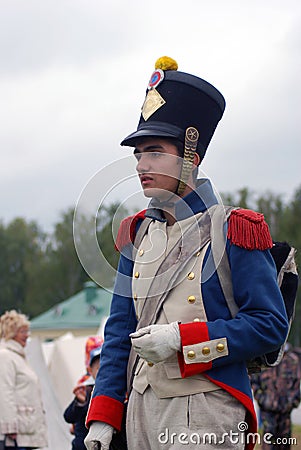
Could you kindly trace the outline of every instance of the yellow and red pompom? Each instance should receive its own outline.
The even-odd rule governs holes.
[[[176,70],[178,69],[178,65],[176,61],[173,59],[167,56],[163,56],[159,58],[158,58],[155,64],[155,70],[160,69],[164,71],[171,70]]]
[[[231,243],[243,248],[250,250],[264,250],[272,248],[273,244],[268,225],[265,221],[263,214],[247,209],[236,209],[231,212],[228,224],[228,232],[227,236]]]

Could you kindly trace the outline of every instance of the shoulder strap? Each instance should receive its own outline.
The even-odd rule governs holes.
[[[296,275],[298,275],[296,263],[295,258],[296,253],[296,249],[292,246],[287,257],[284,263],[281,267],[279,271],[277,281],[278,281],[278,285],[281,286],[283,279],[285,273],[292,273]]]
[[[232,317],[235,317],[239,309],[235,301],[233,293],[231,270],[226,250],[226,237],[224,233],[224,226],[232,211],[237,208],[230,206],[226,206],[218,204],[214,209],[211,218],[211,228],[210,232],[211,238],[211,250],[213,259],[221,286],[223,292]]]
[[[159,294],[155,295],[155,292],[150,293],[151,301],[145,302],[144,305],[143,312],[138,323],[137,328],[140,328],[155,323],[165,300],[169,292],[173,288],[178,276],[178,270],[182,270],[201,246],[202,242],[199,238],[200,234],[200,229],[202,229],[202,236],[204,241],[203,245],[209,241],[210,237],[210,216],[208,212],[203,214],[201,218],[194,224],[192,233],[191,230],[185,231],[179,240],[185,239],[188,239],[188,247],[191,248],[191,252],[182,252],[173,266],[173,272],[170,277],[164,277],[162,276],[168,265],[167,257],[165,260],[165,264],[162,263],[156,275],[162,275],[154,278],[162,282],[159,287]],[[137,232],[134,242],[134,246],[133,255],[136,256],[136,253],[143,239],[152,220],[153,219],[144,219]],[[139,359],[135,353],[131,350],[129,357],[127,370],[128,390],[130,390],[133,375],[133,371]],[[172,257],[172,252],[178,252],[177,245],[179,241],[178,241],[169,253]],[[146,323],[143,318],[148,318]]]

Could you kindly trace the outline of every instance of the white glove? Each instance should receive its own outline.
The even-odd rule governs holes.
[[[110,425],[106,423],[102,422],[97,422],[92,422],[92,423],[89,429],[88,435],[86,437],[84,441],[85,445],[88,450],[108,450],[113,436],[114,428]]]
[[[135,332],[130,334],[133,348],[137,353],[140,356],[147,361],[153,363],[157,363],[165,360],[171,356],[176,352],[181,350],[181,340],[179,328],[177,321],[172,323],[159,325],[157,324],[148,326],[140,329]]]

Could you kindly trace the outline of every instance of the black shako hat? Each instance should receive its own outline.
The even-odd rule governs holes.
[[[121,142],[121,146],[135,146],[138,138],[145,137],[167,137],[176,138],[184,143],[186,130],[190,127],[194,127],[199,133],[196,151],[203,159],[216,127],[222,116],[225,108],[225,100],[221,93],[211,84],[200,78],[190,74],[177,71],[177,62],[168,57],[162,57],[157,60],[154,71],[148,85],[137,130],[129,135]]]

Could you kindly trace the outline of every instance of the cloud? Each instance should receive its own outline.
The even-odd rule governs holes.
[[[269,189],[291,194],[300,181],[300,134],[298,130],[301,88],[297,77],[300,72],[300,26],[301,7],[298,0],[274,1],[272,5],[256,0],[247,5],[237,0],[207,2],[202,0],[175,1],[167,0],[156,7],[140,1],[61,0],[57,1],[11,0],[1,3],[0,32],[0,146],[1,150],[0,187],[5,194],[1,202],[1,215],[6,221],[18,215],[36,219],[46,227],[55,221],[60,211],[74,204],[84,185],[98,169],[132,151],[118,147],[122,138],[135,129],[144,97],[145,89],[157,57],[167,54],[177,59],[181,70],[196,74],[217,86],[225,96],[227,103],[226,111],[210,146],[204,162],[204,169],[221,191],[230,191],[247,185],[254,189]]]
[[[127,30],[125,25],[124,18],[125,6],[123,1],[103,1],[91,0],[87,3],[80,0],[41,1],[37,0],[11,0],[7,2],[2,2],[1,8],[0,37],[0,49],[1,57],[0,66],[2,73],[14,75],[29,71],[41,70],[49,66],[81,66],[102,58],[113,58],[122,51],[126,51],[127,41],[125,34]]]
[[[301,34],[299,24],[299,15],[284,28],[282,39],[269,46],[269,52],[258,68],[258,74],[244,86],[240,84],[237,94],[233,93],[224,118],[221,130],[217,132],[217,143],[215,151],[210,154],[211,160],[206,161],[207,171],[213,174],[222,191],[229,191],[236,190],[245,185],[260,191],[270,190],[276,193],[285,194],[287,199],[300,185],[300,176],[297,169],[301,164],[300,148],[301,144],[301,136],[298,130],[301,113],[301,91],[299,82],[300,62],[298,55],[301,49]]]

